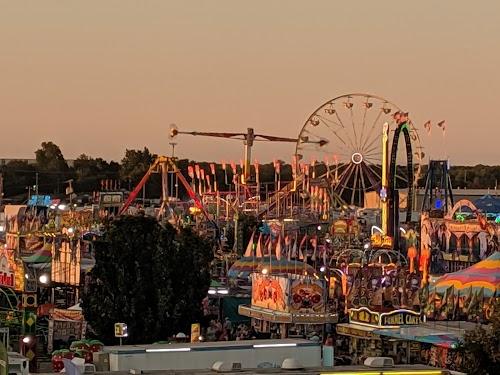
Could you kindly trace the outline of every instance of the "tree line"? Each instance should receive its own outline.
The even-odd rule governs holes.
[[[0,172],[3,177],[3,198],[22,199],[27,197],[30,191],[37,191],[41,194],[63,195],[70,179],[75,192],[80,193],[91,193],[102,189],[101,181],[113,181],[113,186],[119,186],[123,189],[130,190],[137,184],[157,157],[146,146],[143,150],[126,149],[121,162],[107,161],[100,157],[94,158],[85,154],[80,155],[70,165],[64,157],[59,146],[50,141],[42,143],[40,148],[35,151],[35,164],[24,160],[13,160],[0,167]],[[489,166],[480,164],[475,166],[452,166],[449,171],[452,186],[456,188],[479,189],[495,189],[500,179],[500,166]],[[232,167],[228,164],[224,172],[221,163],[215,163],[217,183],[221,190],[228,190],[233,177]],[[273,163],[259,165],[259,175],[261,183],[273,183],[275,178],[275,169]],[[146,197],[159,197],[161,190],[161,180],[159,175],[153,175],[146,187]],[[292,166],[288,163],[282,161],[280,175],[282,181],[292,181]],[[188,176],[188,166],[196,163],[187,159],[181,159],[176,162],[183,175]],[[197,162],[200,167],[209,173],[211,162]],[[419,185],[423,187],[425,183],[426,166],[424,165]],[[316,166],[319,175],[325,167],[322,163]],[[179,192],[182,198],[186,193],[181,185]],[[252,165],[252,174],[256,170]]]

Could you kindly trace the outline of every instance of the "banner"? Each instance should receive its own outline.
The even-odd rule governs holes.
[[[61,283],[78,286],[80,283],[80,261],[81,257],[80,252],[80,240],[72,242],[63,241],[53,247],[52,259],[51,278],[52,282]]]
[[[300,278],[292,280],[291,279],[289,311],[296,313],[316,313],[325,311],[325,295],[326,289],[324,280],[319,280],[307,278]]]
[[[285,312],[288,312],[288,291],[289,281],[287,277],[268,276],[254,273],[252,276],[252,306]]]

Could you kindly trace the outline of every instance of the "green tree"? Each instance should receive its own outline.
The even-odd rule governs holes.
[[[138,183],[140,180],[148,170],[156,158],[156,155],[152,154],[146,146],[142,151],[140,150],[134,150],[126,149],[124,158],[122,159],[120,173],[122,180],[126,181],[129,180],[134,184]]]
[[[95,242],[96,264],[90,275],[90,282],[83,295],[83,311],[87,320],[100,339],[111,344],[114,340],[113,324],[118,321],[127,323],[129,330],[128,343],[149,343],[162,340],[179,331],[189,332],[189,325],[201,318],[201,301],[206,296],[210,282],[209,266],[213,256],[211,247],[201,238],[186,228],[178,232],[169,224],[162,226],[155,219],[141,216],[125,216],[111,222],[103,238]]]
[[[100,188],[100,181],[104,179],[110,179],[114,180],[119,178],[119,171],[120,167],[118,163],[112,161],[109,163],[101,158],[95,158],[90,157],[85,154],[81,154],[74,162],[73,166],[76,177],[76,188],[80,191],[89,192],[97,190]]]
[[[34,165],[32,165],[25,161],[17,160],[13,160],[0,168],[3,174],[4,184],[4,198],[10,198],[16,196],[21,196],[25,198],[28,196],[28,187],[33,186],[36,180],[36,169]]]
[[[496,299],[496,301],[493,305],[493,311],[490,320],[490,324],[485,328],[478,326],[475,330],[467,332],[464,337],[464,341],[459,349],[462,353],[464,358],[462,371],[466,371],[470,375],[487,375],[500,374],[500,299]]]
[[[65,172],[68,170],[68,166],[60,149],[57,145],[50,141],[48,142],[42,142],[41,148],[35,151],[37,165],[40,170],[51,171]]]

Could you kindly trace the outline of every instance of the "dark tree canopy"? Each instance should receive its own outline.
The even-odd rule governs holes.
[[[99,338],[108,343],[115,343],[113,326],[115,322],[127,322],[129,335],[127,343],[150,343],[166,339],[173,334],[180,332],[189,333],[190,324],[199,321],[202,315],[201,301],[206,296],[210,283],[210,263],[213,257],[212,249],[208,243],[188,229],[182,229],[179,233],[169,224],[162,226],[155,219],[141,216],[125,216],[112,222],[103,238],[95,242],[96,264],[90,275],[91,281],[83,296],[83,309],[86,319]]]
[[[69,168],[60,149],[57,145],[50,141],[48,142],[42,142],[41,146],[42,147],[35,152],[38,167],[42,170],[55,171],[59,171],[64,172]]]
[[[463,343],[460,349],[464,358],[462,371],[466,371],[467,374],[474,375],[487,375],[500,374],[500,301],[498,298],[493,305],[493,312],[490,318],[490,325],[486,328],[479,326],[473,331],[466,332]]]

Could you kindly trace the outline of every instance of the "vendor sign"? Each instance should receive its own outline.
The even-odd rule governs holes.
[[[315,312],[324,312],[325,308],[325,285],[324,280],[309,279],[303,278],[291,280],[290,297],[290,312],[314,313]]]
[[[254,273],[252,276],[252,306],[255,306],[278,311],[288,311],[288,279],[284,277],[271,276]]]
[[[401,309],[385,313],[380,313],[372,311],[365,307],[349,310],[349,322],[376,327],[394,327],[414,325],[419,325],[422,321],[420,313],[411,310]]]

